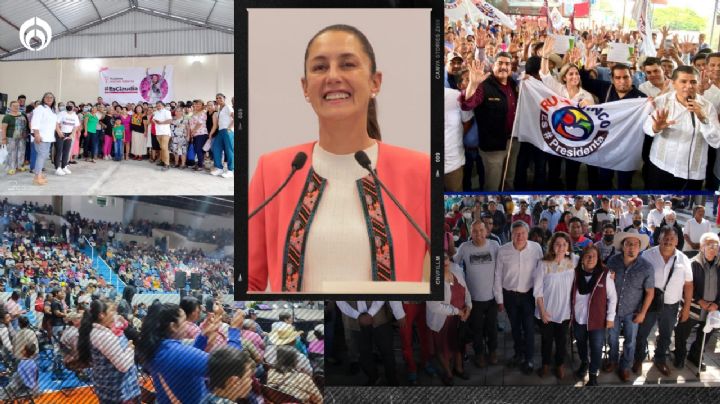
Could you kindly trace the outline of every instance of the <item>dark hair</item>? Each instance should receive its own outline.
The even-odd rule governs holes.
[[[512,55],[508,52],[501,51],[503,52],[498,52],[495,56],[495,60],[496,60],[501,57],[505,57],[510,59],[512,62],[513,58]]]
[[[720,58],[720,52],[713,52],[715,53],[711,53],[707,54],[706,59],[709,62],[710,59],[713,58]]]
[[[54,94],[51,92],[46,92],[43,96],[40,102],[41,105],[46,105],[45,102],[45,97],[49,95],[51,95],[53,98],[52,105],[51,103],[50,108],[54,110],[56,106],[56,100]]]
[[[186,296],[181,299],[179,307],[185,312],[186,316],[190,316],[200,305],[200,301],[196,298],[192,296]]]
[[[209,390],[221,389],[225,387],[228,379],[233,376],[245,377],[248,369],[253,362],[247,351],[241,351],[235,348],[229,347],[223,347],[214,351],[209,355],[208,364],[208,375],[209,379],[208,384]]]
[[[572,213],[569,211],[565,211],[561,214],[560,221],[558,222],[563,222],[565,221],[565,217],[569,215],[572,216]]]
[[[677,79],[680,73],[692,74],[696,76],[700,75],[699,74],[696,68],[690,65],[684,65],[677,67],[673,72],[671,78],[674,82]]]
[[[26,99],[26,96],[23,94],[22,94],[18,96],[17,99],[18,100],[22,99]]]
[[[138,357],[141,364],[149,363],[153,358],[161,342],[166,339],[170,338],[169,331],[170,324],[179,320],[180,316],[178,305],[169,303],[159,304],[153,303],[144,319],[139,338],[137,348]]]
[[[18,318],[18,324],[21,329],[28,328],[30,325],[29,319],[27,317],[23,316],[22,316]]]
[[[642,66],[645,67],[653,65],[661,65],[661,59],[656,57],[647,57],[643,63]]]
[[[672,226],[668,225],[663,225],[659,230],[658,236],[658,240],[662,240],[667,234],[672,234],[676,236],[677,238],[677,234]]]
[[[33,356],[36,352],[36,347],[34,343],[33,342],[29,342],[24,346],[24,350],[25,354],[28,358]]]
[[[598,259],[595,268],[593,268],[593,272],[599,268],[602,268],[602,270],[605,270],[605,266],[601,258],[600,249],[594,244],[590,244],[583,249],[581,253],[576,267],[576,271],[582,271],[582,263],[584,256],[592,250],[596,252]]]
[[[628,70],[629,73],[631,71],[630,67],[624,64],[620,63],[618,63],[611,68],[611,77],[615,75],[614,74],[616,70]]]
[[[97,299],[90,302],[89,309],[84,312],[79,329],[79,333],[77,346],[78,354],[78,358],[81,362],[90,363],[91,361],[91,347],[90,334],[93,328],[93,324],[98,322],[100,314],[107,312],[109,305],[103,299]]]
[[[612,223],[608,222],[602,226],[603,231],[604,230],[608,228],[615,230],[615,226]]]
[[[703,53],[698,53],[692,58],[691,63],[694,65],[696,61],[701,60],[706,60],[707,56],[707,54]]]
[[[289,312],[283,312],[279,314],[279,320],[282,321],[286,321],[292,318],[292,314]]]
[[[583,221],[579,218],[575,216],[574,216],[570,219],[569,224],[571,224],[577,222],[579,222],[582,226]]]
[[[527,59],[525,66],[525,70],[526,74],[533,76],[538,75],[541,69],[541,57],[537,56],[532,56]]]
[[[554,244],[558,238],[564,238],[568,245],[568,253],[572,252],[572,241],[568,233],[560,231],[553,234],[550,239],[547,246],[547,250],[543,258],[544,261],[551,261],[556,258],[554,250]]]
[[[277,359],[275,368],[278,372],[282,373],[286,373],[294,371],[296,367],[298,359],[298,353],[296,349],[292,346],[288,345],[277,346]]]
[[[363,50],[370,60],[371,68],[371,74],[375,74],[377,69],[375,56],[373,48],[367,37],[357,28],[349,25],[341,24],[337,24],[328,26],[322,29],[311,38],[306,47],[304,58],[304,64],[303,69],[306,77],[307,70],[305,65],[308,59],[310,47],[317,37],[327,32],[336,31],[347,33],[355,36],[360,41]],[[381,140],[381,133],[377,119],[377,108],[375,98],[370,98],[367,113],[367,128],[368,134],[372,139]]]

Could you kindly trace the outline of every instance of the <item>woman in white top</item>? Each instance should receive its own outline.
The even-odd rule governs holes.
[[[569,234],[562,232],[556,232],[549,240],[547,253],[535,268],[533,276],[534,281],[533,294],[536,300],[536,309],[535,316],[539,321],[542,349],[542,366],[537,373],[542,377],[549,375],[553,343],[555,343],[555,358],[557,369],[556,376],[561,379],[564,377],[564,363],[566,348],[566,341],[571,313],[570,297],[574,278],[574,271],[578,258],[570,253],[572,244]]]
[[[72,174],[68,167],[68,162],[73,140],[76,136],[76,132],[80,132],[80,121],[75,111],[75,107],[74,102],[70,101],[65,105],[65,110],[60,112],[58,115],[57,125],[55,161],[56,174],[61,175]]]
[[[430,330],[437,358],[445,373],[441,378],[445,385],[452,385],[452,374],[466,380],[470,379],[463,370],[463,355],[464,341],[461,341],[462,336],[459,330],[467,320],[472,308],[471,297],[467,287],[463,273],[459,266],[451,262],[446,252],[444,260],[444,301],[427,301],[426,317],[427,325]],[[451,371],[451,357],[455,359],[454,367]]]
[[[46,161],[49,157],[50,147],[55,141],[55,133],[57,129],[57,116],[55,112],[55,97],[50,91],[43,95],[42,103],[34,109],[31,123],[31,127],[36,155],[36,157],[33,168],[35,175],[33,182],[37,185],[43,185],[47,184],[47,179],[42,174],[42,169]]]
[[[580,107],[584,107],[595,103],[592,94],[582,88],[581,83],[579,70],[577,66],[571,62],[561,67],[559,75],[559,81],[550,74],[549,63],[549,58],[552,53],[554,41],[554,37],[548,37],[545,42],[541,52],[542,58],[540,76],[544,84],[551,90],[561,96],[569,99]],[[556,177],[551,173],[555,172],[559,175],[561,162],[565,160],[565,169],[566,189],[577,189],[577,179],[580,168],[580,163],[569,159],[554,156],[549,159],[551,177]],[[577,60],[579,48],[577,48],[571,52],[572,55],[571,60]]]

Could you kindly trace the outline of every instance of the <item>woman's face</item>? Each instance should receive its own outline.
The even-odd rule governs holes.
[[[563,257],[568,253],[569,245],[567,241],[564,237],[558,237],[553,244],[553,251],[554,253],[556,258]]]
[[[51,94],[46,94],[43,99],[43,103],[46,105],[52,105],[52,104],[54,100],[54,96]]]
[[[15,102],[13,102],[10,104],[10,108],[11,112],[15,114],[19,112],[19,103]]]
[[[100,323],[104,326],[111,329],[114,324],[115,319],[116,315],[117,314],[115,305],[111,304],[109,304],[106,312],[102,315],[100,319]]]
[[[143,110],[142,106],[136,106],[135,109],[135,113],[139,114],[143,112]]]
[[[598,256],[597,251],[593,250],[591,250],[584,254],[582,260],[582,264],[584,269],[590,271],[596,267],[598,260]]]
[[[305,63],[306,76],[301,80],[304,94],[307,98],[320,119],[338,120],[367,115],[368,104],[371,98],[371,94],[377,94],[380,90],[383,75],[379,72],[371,73],[371,61],[363,49],[361,42],[355,35],[340,31],[329,31],[319,35],[308,48],[308,57]]]
[[[203,104],[198,102],[193,104],[193,109],[195,112],[199,112],[202,111],[203,108]]]
[[[183,336],[183,332],[184,324],[187,320],[186,315],[182,309],[178,309],[179,316],[177,322],[171,323],[170,328],[171,326],[171,338],[176,339],[181,339]]]
[[[575,86],[579,86],[580,82],[580,78],[579,71],[575,68],[569,68],[565,76],[565,81],[567,85]]]

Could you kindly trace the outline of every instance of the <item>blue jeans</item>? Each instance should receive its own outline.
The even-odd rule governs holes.
[[[232,132],[230,132],[226,129],[220,129],[213,139],[211,148],[213,156],[214,164],[216,168],[223,169],[222,159],[223,151],[225,154],[225,158],[227,162],[228,171],[234,171],[234,140],[232,136]]]
[[[654,325],[658,323],[658,334],[654,358],[654,362],[660,364],[665,363],[667,354],[671,341],[673,330],[677,321],[678,314],[679,302],[671,305],[664,304],[660,312],[648,312],[643,323],[639,325],[636,340],[636,344],[635,361],[643,361],[648,343],[647,341]]]
[[[31,170],[34,170],[36,157],[35,143],[29,137],[28,140],[28,144],[30,149],[30,153],[29,157],[30,165]]]
[[[634,312],[623,316],[616,316],[614,323],[614,328],[610,330],[609,337],[609,349],[610,347],[609,358],[611,363],[618,363],[619,357],[619,339],[621,327],[622,327],[624,336],[623,353],[622,359],[619,363],[621,371],[631,367],[634,357],[636,338],[639,325],[633,322]]]
[[[119,161],[122,159],[123,153],[123,139],[117,139],[113,141],[113,152],[115,159],[115,161]]]
[[[93,133],[89,133],[89,137],[90,139],[91,145],[90,149],[92,154],[89,158],[93,159],[97,156],[99,156],[99,138],[100,134],[97,132]]]
[[[33,171],[36,175],[40,174],[45,163],[48,158],[49,158],[50,148],[52,144],[51,142],[42,142],[38,144],[33,142],[33,149],[35,152],[35,159],[32,166],[33,167]]]
[[[511,324],[511,328],[514,345],[515,355],[527,362],[532,363],[534,352],[534,317],[535,303],[532,292],[532,289],[526,293],[519,293],[510,291],[503,289],[504,305]]]
[[[601,329],[590,331],[589,332],[586,325],[581,325],[573,321],[573,330],[577,345],[579,357],[582,363],[590,363],[589,370],[590,374],[594,374],[597,375],[600,369],[602,357],[602,352],[605,334],[605,329]],[[588,342],[589,344],[589,356],[588,353]]]

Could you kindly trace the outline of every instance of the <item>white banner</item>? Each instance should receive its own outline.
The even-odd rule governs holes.
[[[474,0],[477,8],[479,10],[493,22],[506,26],[512,30],[516,30],[516,25],[512,19],[501,11],[496,8],[483,0]]]
[[[632,13],[633,19],[636,19],[638,30],[642,37],[642,44],[640,48],[640,53],[646,56],[651,57],[649,56],[655,57],[657,54],[654,44],[652,42],[652,30],[651,26],[652,20],[652,8],[651,3],[647,0],[636,0]]]
[[[146,102],[153,104],[159,101],[167,103],[173,100],[173,90],[172,81],[173,69],[172,65],[166,65],[161,67],[145,68],[114,68],[104,67],[99,70],[99,94],[105,102],[116,101],[120,104]]]
[[[545,152],[594,166],[622,171],[633,171],[640,167],[644,135],[642,127],[646,118],[653,108],[646,98],[623,100],[581,108],[568,99],[554,93],[541,82],[534,79],[522,80],[517,112],[512,135],[522,141],[529,142]]]

